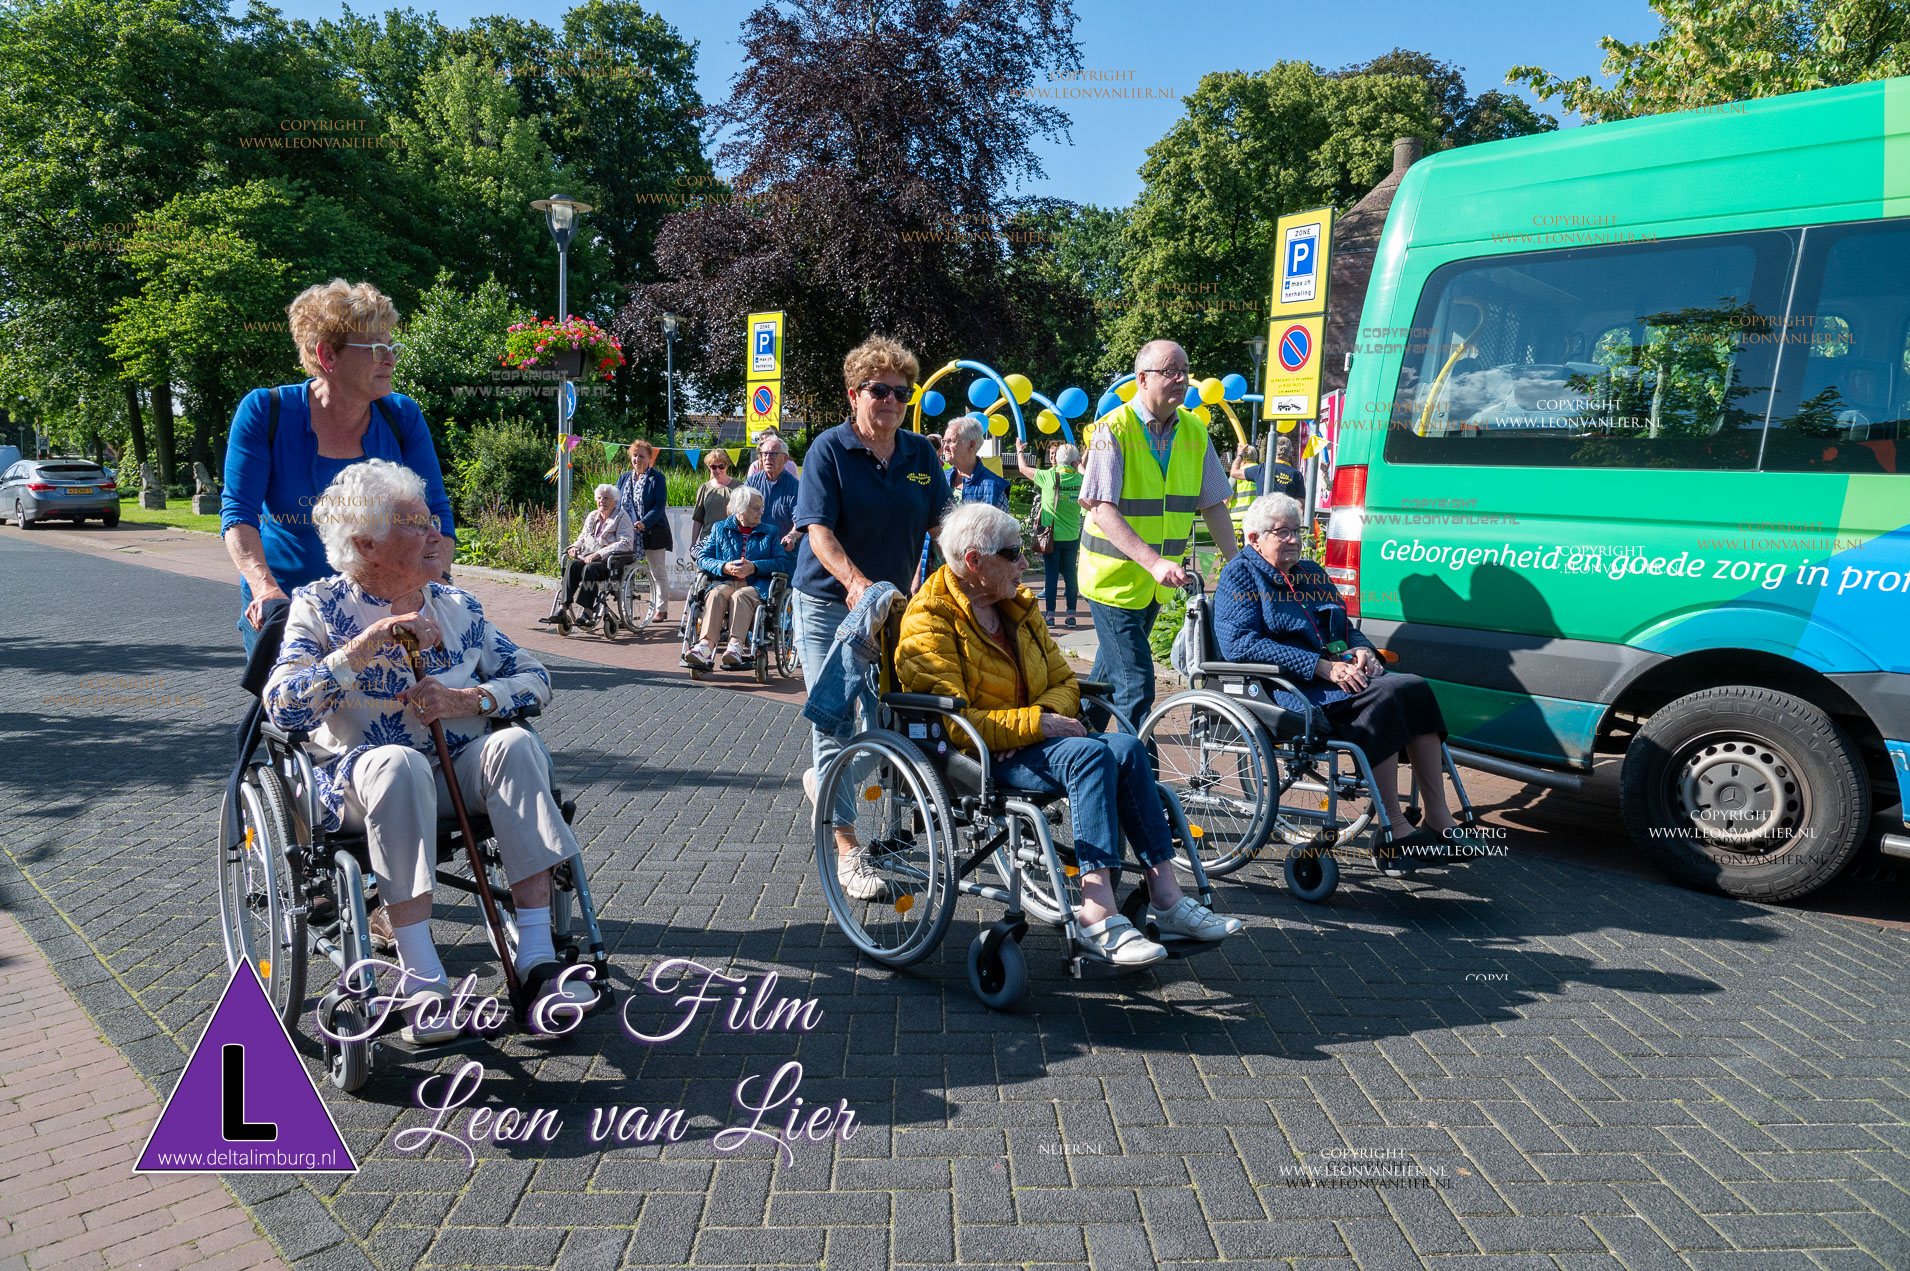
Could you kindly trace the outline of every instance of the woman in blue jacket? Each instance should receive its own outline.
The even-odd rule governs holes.
[[[772,574],[794,572],[795,554],[783,547],[774,525],[763,521],[764,497],[758,489],[739,484],[729,498],[729,517],[717,523],[699,544],[698,565],[706,576],[717,581],[705,594],[705,607],[698,643],[684,653],[682,663],[702,672],[711,669],[714,647],[728,618],[730,638],[720,658],[724,669],[740,669],[747,655],[741,637],[751,629],[759,605],[768,595]]]
[[[628,447],[630,469],[619,478],[617,485],[621,510],[629,516],[641,541],[637,546],[647,563],[652,586],[653,607],[652,621],[667,620],[669,552],[673,549],[673,536],[668,520],[667,478],[654,467],[656,449],[649,441],[637,440]]]
[[[1353,626],[1331,578],[1318,564],[1301,558],[1300,503],[1284,494],[1256,498],[1243,515],[1247,547],[1222,570],[1215,595],[1214,622],[1218,647],[1223,660],[1277,665],[1307,699],[1282,691],[1275,693],[1277,703],[1293,710],[1322,709],[1333,739],[1356,744],[1372,767],[1392,843],[1406,849],[1397,860],[1440,855],[1439,848],[1462,834],[1447,805],[1440,746],[1447,734],[1440,709],[1428,683],[1418,675],[1388,672],[1374,645]],[[1398,794],[1398,756],[1403,750],[1409,757],[1425,805],[1424,825],[1417,832],[1405,818]]]
[[[241,579],[242,613],[237,625],[249,655],[269,602],[288,599],[292,590],[334,574],[310,515],[317,499],[344,469],[371,457],[401,463],[423,478],[428,506],[445,538],[454,538],[454,521],[432,440],[417,403],[390,390],[400,346],[391,338],[399,317],[391,300],[370,284],[336,280],[301,291],[288,307],[288,324],[309,382],[249,392],[239,405],[232,421],[224,467],[221,532]]]

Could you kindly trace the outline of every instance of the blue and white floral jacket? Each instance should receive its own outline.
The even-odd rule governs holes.
[[[401,648],[391,642],[355,674],[343,653],[344,646],[378,620],[392,615],[391,602],[372,595],[341,574],[295,589],[280,651],[262,697],[268,717],[279,728],[306,730],[329,757],[314,767],[326,828],[340,829],[343,791],[360,756],[375,746],[398,744],[414,748],[436,766],[436,750],[429,730],[399,697],[415,683]],[[546,706],[553,695],[548,671],[486,619],[475,596],[451,586],[429,582],[422,611],[440,626],[445,645],[422,653],[427,674],[450,689],[488,687],[498,705],[491,718],[509,718],[527,706]],[[443,720],[447,743],[454,757],[487,732],[484,717]]]

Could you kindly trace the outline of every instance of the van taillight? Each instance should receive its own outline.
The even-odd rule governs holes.
[[[1325,549],[1325,569],[1334,582],[1350,617],[1360,617],[1360,544],[1363,530],[1365,490],[1368,468],[1364,465],[1346,465],[1335,469]]]

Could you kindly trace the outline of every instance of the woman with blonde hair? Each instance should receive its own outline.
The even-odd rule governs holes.
[[[667,591],[669,554],[673,547],[673,538],[667,517],[668,503],[666,478],[654,468],[656,448],[647,440],[636,440],[627,449],[631,469],[620,477],[616,486],[621,508],[630,518],[641,541],[638,547],[647,563],[652,587],[652,621],[667,620]]]
[[[392,301],[372,285],[338,279],[304,289],[287,307],[288,325],[308,382],[256,390],[242,398],[232,421],[224,465],[221,532],[241,580],[242,614],[237,625],[249,654],[271,601],[287,601],[292,590],[333,573],[310,513],[319,496],[346,468],[372,458],[396,461],[419,475],[436,528],[450,542],[443,559],[449,563],[455,546],[453,516],[430,433],[415,401],[391,390],[392,375],[403,348],[393,337],[400,317]]]

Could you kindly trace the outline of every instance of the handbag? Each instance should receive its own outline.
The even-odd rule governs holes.
[[[1055,541],[1052,524],[1044,525],[1040,523],[1046,499],[1045,489],[1031,516],[1033,535],[1033,546],[1036,553],[1044,557],[1052,553]]]

